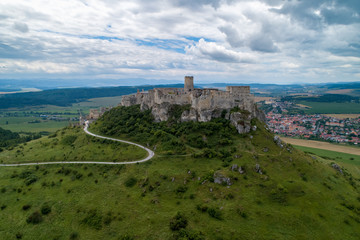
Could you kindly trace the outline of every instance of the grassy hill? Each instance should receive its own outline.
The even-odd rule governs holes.
[[[238,135],[233,127],[225,119],[218,119],[208,123],[178,123],[180,109],[174,107],[172,119],[167,122],[153,123],[150,112],[142,112],[135,106],[130,108],[118,107],[105,114],[90,130],[104,134],[126,138],[155,148],[156,156],[152,160],[142,164],[110,166],[90,165],[64,165],[0,168],[0,239],[234,239],[357,239],[360,234],[360,186],[358,176],[352,176],[345,168],[341,172],[331,167],[330,162],[320,161],[298,150],[274,140],[273,135],[265,129],[264,124],[253,120],[253,131],[245,135]],[[104,159],[120,151],[110,143],[93,142],[78,129],[69,128],[58,132],[55,136],[40,139],[1,153],[0,159],[16,154],[20,147],[27,148],[21,161],[32,160],[37,153],[37,160],[49,160],[45,153],[51,146],[44,146],[40,144],[58,139],[59,143],[54,148],[61,146],[65,136],[77,136],[72,151],[78,151],[68,155],[101,158],[95,152],[101,152]],[[94,150],[94,154],[84,155],[90,149]],[[5,161],[19,161],[14,156]],[[58,152],[60,159],[62,154],[60,148]],[[85,145],[89,148],[80,150]]]

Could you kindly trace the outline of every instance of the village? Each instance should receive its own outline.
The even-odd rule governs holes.
[[[356,145],[360,143],[360,117],[341,119],[335,117],[318,114],[313,115],[301,114],[286,115],[282,113],[278,113],[277,108],[276,108],[266,114],[267,123],[269,127],[274,133],[289,137],[297,137],[305,139],[318,140],[323,140],[332,142],[353,144]]]

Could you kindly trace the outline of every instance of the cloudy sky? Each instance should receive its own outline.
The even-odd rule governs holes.
[[[200,0],[101,0],[0,0],[0,79],[89,79],[95,83],[112,79],[126,79],[133,78],[156,79],[168,79],[169,83],[183,79],[183,75],[194,75],[197,82],[237,82],[286,83],[306,83],[352,81],[360,81],[360,0]]]

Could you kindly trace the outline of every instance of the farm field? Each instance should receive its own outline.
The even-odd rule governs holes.
[[[310,108],[305,109],[305,112],[309,114],[359,114],[360,112],[360,103],[342,103],[330,102],[332,103],[326,102],[312,102],[302,101],[298,104],[304,105],[310,107]]]
[[[304,147],[308,147],[326,150],[339,152],[351,154],[360,156],[360,148],[356,147],[345,146],[333,144],[326,142],[317,141],[300,139],[296,139],[284,137],[280,138],[285,142],[290,144]]]
[[[115,106],[119,104],[121,100],[121,95],[116,97],[92,98],[87,101],[76,103],[68,107],[64,107],[49,105],[36,106],[32,107],[27,107],[19,109],[14,109],[0,110],[0,126],[4,129],[16,132],[47,132],[51,133],[57,130],[67,126],[71,123],[75,123],[78,121],[60,121],[56,120],[42,119],[39,115],[56,115],[62,118],[79,118],[79,111],[83,115],[87,115],[90,109],[111,106]]]
[[[301,146],[293,145],[295,148],[305,152],[308,153],[315,155],[323,159],[323,161],[328,163],[335,162],[346,168],[349,172],[357,176],[358,177],[360,177],[360,156],[358,155],[350,154],[327,150]]]
[[[360,114],[324,114],[325,116],[332,117],[339,119],[347,119],[347,118],[351,119],[360,117]]]

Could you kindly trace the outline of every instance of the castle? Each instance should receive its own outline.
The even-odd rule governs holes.
[[[151,109],[155,121],[167,121],[169,118],[169,112],[171,105],[188,105],[188,109],[184,110],[181,115],[181,121],[192,121],[207,122],[214,118],[219,118],[225,113],[224,117],[230,120],[237,129],[239,133],[249,132],[251,127],[250,122],[252,118],[259,118],[261,121],[265,119],[264,114],[258,110],[254,101],[254,97],[250,92],[250,86],[227,86],[225,92],[217,89],[202,89],[194,88],[193,76],[185,76],[184,88],[157,88],[144,92],[138,92],[132,95],[123,96],[121,103],[122,106],[129,106],[139,104],[141,110]]]

